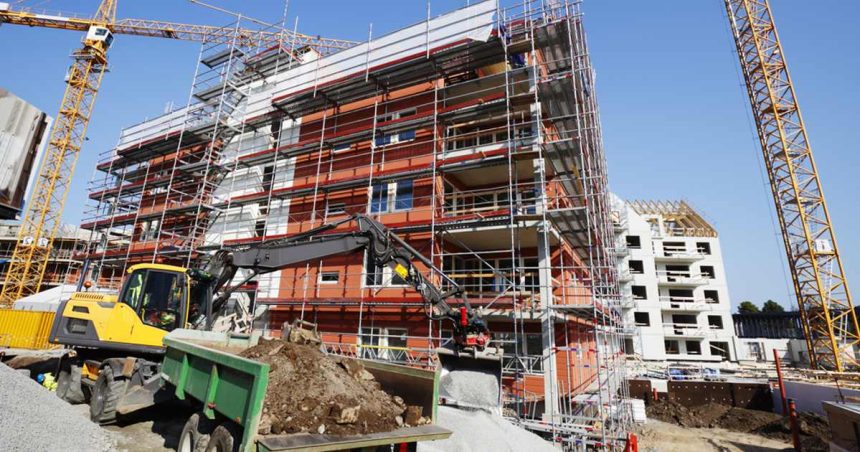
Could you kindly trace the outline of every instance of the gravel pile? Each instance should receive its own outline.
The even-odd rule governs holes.
[[[459,406],[498,410],[500,397],[500,383],[494,375],[470,370],[443,370],[440,380],[440,395],[448,400],[449,405],[455,403]]]
[[[439,406],[438,411],[438,418],[436,424],[453,432],[449,439],[429,442],[418,442],[418,452],[443,452],[447,451],[470,452],[481,452],[485,451],[502,452],[520,452],[524,451],[535,452],[559,452],[554,446],[540,437],[516,426],[506,420],[498,414],[493,414],[480,410],[472,411],[443,406]]]
[[[102,429],[54,394],[27,377],[3,364],[0,364],[0,433],[0,450],[17,451],[21,450],[36,451],[109,451],[114,449],[115,442],[110,433]]]

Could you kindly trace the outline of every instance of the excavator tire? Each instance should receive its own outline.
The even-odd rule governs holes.
[[[86,402],[86,397],[81,384],[81,370],[80,366],[70,365],[62,369],[59,373],[57,381],[56,395],[63,400],[71,404],[80,404]]]
[[[102,368],[95,383],[90,402],[90,417],[93,422],[104,425],[114,423],[117,415],[116,410],[118,401],[125,391],[126,383],[124,378],[114,376],[113,370],[109,365]]]

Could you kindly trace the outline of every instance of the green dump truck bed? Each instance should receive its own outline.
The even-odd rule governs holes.
[[[177,398],[199,402],[204,417],[215,420],[230,420],[242,428],[240,451],[262,450],[267,451],[300,450],[322,451],[373,448],[377,446],[448,438],[452,432],[434,425],[401,428],[391,432],[348,436],[316,434],[257,435],[268,382],[269,365],[237,356],[241,351],[256,344],[260,336],[241,336],[185,330],[176,330],[165,337],[166,352],[162,366],[162,377],[170,386]],[[409,405],[418,405],[424,407],[424,414],[435,422],[438,393],[439,373],[392,364],[361,360],[362,364],[371,372],[386,392],[402,397]]]

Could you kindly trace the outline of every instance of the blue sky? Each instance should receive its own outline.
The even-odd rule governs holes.
[[[733,305],[747,299],[760,303],[769,298],[794,306],[770,195],[721,0],[585,0],[584,8],[591,53],[597,73],[598,90],[612,189],[628,199],[685,199],[704,212],[720,233]],[[860,45],[860,1],[771,0],[817,160],[849,279],[860,294],[860,219],[852,183],[860,166],[855,131],[860,101],[856,50]],[[194,43],[147,38],[119,36],[111,50],[111,73],[106,74],[64,215],[65,222],[78,223],[84,214],[86,188],[99,154],[113,147],[121,128],[162,112],[169,101],[182,105],[187,98],[199,46]],[[79,33],[0,25],[0,42],[4,54],[0,85],[54,115],[64,90],[62,78],[81,37]],[[298,15],[300,32],[357,40],[366,39],[370,21],[376,36],[423,19],[427,2],[407,0],[290,0],[289,25]],[[148,1],[120,1],[118,16],[223,25],[231,18],[183,1],[152,0]],[[282,19],[283,1],[209,0],[213,4],[276,23]],[[80,14],[94,11],[98,2],[93,0],[25,1]],[[465,0],[431,0],[433,16],[465,4]]]

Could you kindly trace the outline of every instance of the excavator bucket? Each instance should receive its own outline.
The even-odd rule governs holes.
[[[481,351],[477,350],[459,350],[441,347],[436,350],[441,367],[440,386],[440,394],[445,404],[494,411],[501,409],[502,348],[487,348]]]
[[[303,344],[321,345],[322,341],[315,323],[302,320],[297,318],[291,324],[287,323],[284,323],[282,331],[283,339],[289,342]]]

